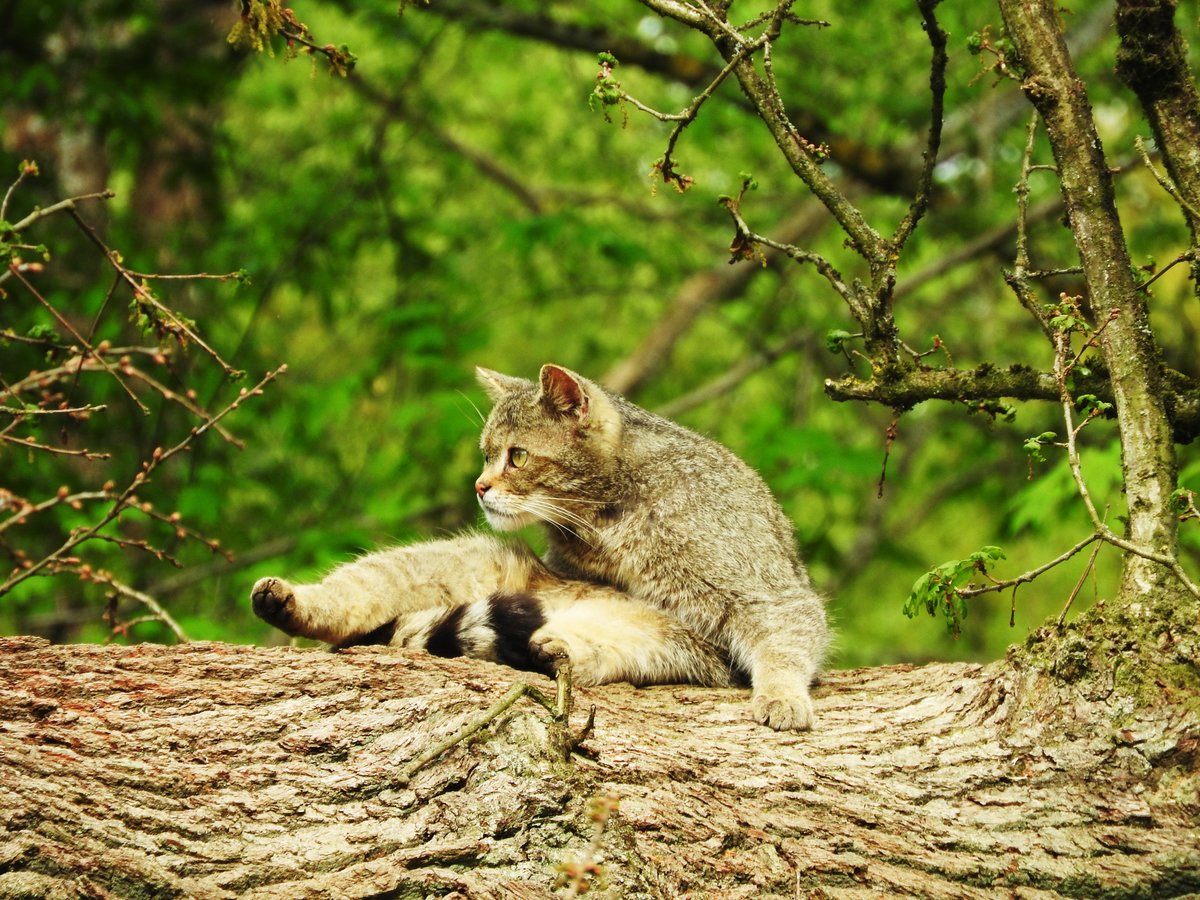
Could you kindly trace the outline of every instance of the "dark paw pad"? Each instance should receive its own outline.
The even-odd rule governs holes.
[[[294,630],[294,592],[288,583],[280,579],[268,577],[258,580],[252,591],[252,607],[255,614],[265,621],[289,633]]]

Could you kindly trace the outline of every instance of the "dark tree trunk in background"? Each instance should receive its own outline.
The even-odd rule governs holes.
[[[597,705],[595,731],[568,763],[554,750],[545,709],[524,699],[484,731],[435,760],[405,783],[400,771],[415,756],[486,709],[521,675],[498,666],[369,648],[340,653],[199,643],[179,647],[53,646],[34,638],[6,638],[0,649],[0,897],[398,897],[534,898],[569,895],[555,880],[574,864],[598,864],[605,885],[590,894],[609,897],[1118,896],[1168,897],[1200,889],[1197,750],[1200,727],[1194,708],[1164,703],[1135,711],[1114,689],[1112,671],[1093,672],[1066,655],[1051,660],[1056,676],[1002,664],[903,666],[830,673],[817,691],[818,731],[782,735],[743,720],[746,692],[672,687],[639,690],[623,685],[576,691],[576,727],[587,705]],[[619,806],[600,831],[588,804],[612,796]]]

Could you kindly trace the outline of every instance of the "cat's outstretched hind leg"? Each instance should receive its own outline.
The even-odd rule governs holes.
[[[407,637],[429,624],[439,614],[497,591],[524,590],[534,570],[540,571],[540,564],[528,548],[483,535],[466,535],[456,538],[379,551],[339,566],[315,584],[298,584],[274,577],[260,579],[250,592],[254,614],[288,634],[316,639],[336,645],[406,643]]]

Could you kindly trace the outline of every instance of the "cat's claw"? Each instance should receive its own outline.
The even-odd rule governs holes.
[[[570,647],[565,641],[553,635],[543,634],[536,634],[529,640],[529,649],[532,661],[556,673],[560,666],[571,659]]]
[[[256,582],[251,593],[253,612],[260,618],[272,625],[290,633],[294,630],[294,617],[295,595],[291,586],[284,580],[271,577],[265,577]]]

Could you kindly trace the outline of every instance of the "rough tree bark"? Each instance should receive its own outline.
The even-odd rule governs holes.
[[[623,685],[576,691],[576,726],[591,703],[597,707],[595,730],[570,761],[555,750],[545,709],[522,700],[486,730],[449,750],[405,781],[401,770],[425,748],[479,714],[520,678],[532,677],[490,664],[367,647],[339,653],[205,643],[175,647],[55,646],[36,638],[3,638],[0,652],[0,897],[374,897],[541,898],[571,894],[555,880],[574,865],[596,863],[603,879],[591,895],[615,897],[1172,896],[1200,889],[1199,715],[1177,698],[1139,708],[1114,688],[1120,655],[1099,671],[1060,651],[1046,668],[952,664],[833,672],[816,691],[819,729],[805,734],[776,733],[743,720],[745,692],[677,687],[638,689]],[[588,810],[592,798],[612,796],[619,808],[601,828]]]

